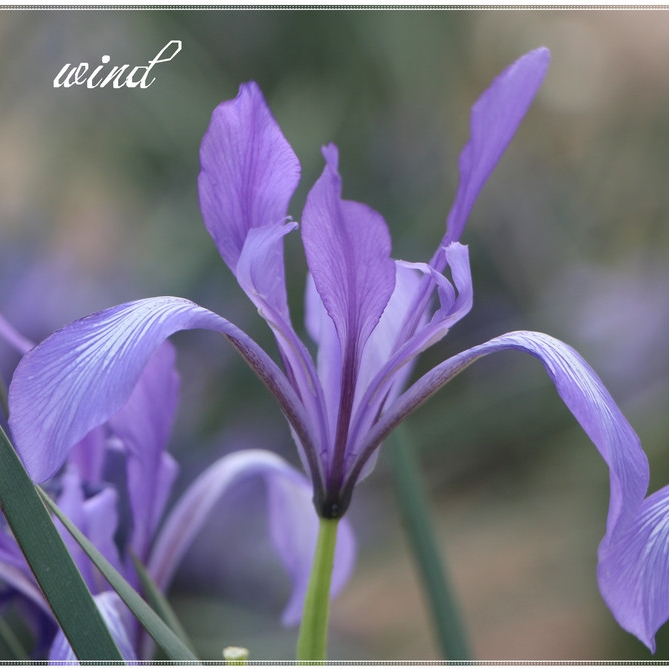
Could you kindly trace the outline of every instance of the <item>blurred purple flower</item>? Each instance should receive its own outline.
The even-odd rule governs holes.
[[[406,263],[390,258],[390,237],[382,216],[363,204],[342,199],[336,146],[324,147],[325,169],[309,193],[302,216],[302,236],[309,272],[306,301],[307,330],[319,347],[316,363],[291,325],[285,286],[282,239],[298,226],[287,217],[288,204],[299,182],[300,165],[255,83],[243,84],[236,99],[223,102],[215,111],[201,147],[200,201],[204,222],[221,255],[276,337],[284,371],[247,335],[225,319],[186,300],[173,297],[152,298],[114,307],[70,324],[25,355],[10,387],[11,424],[18,448],[33,479],[40,481],[55,473],[72,445],[122,407],[155,347],[174,332],[194,327],[222,332],[275,396],[289,423],[313,486],[315,508],[321,516],[337,518],[347,510],[355,483],[371,469],[380,444],[398,423],[472,362],[488,354],[509,348],[523,351],[540,359],[561,397],[601,453],[610,470],[611,494],[606,534],[600,546],[599,586],[618,620],[650,645],[658,617],[646,609],[644,596],[628,597],[626,587],[640,592],[648,581],[628,562],[623,582],[618,561],[629,547],[641,550],[639,512],[648,486],[648,464],[638,438],[595,373],[571,347],[542,333],[509,332],[445,360],[402,391],[418,354],[442,338],[472,307],[472,289],[467,248],[458,242],[476,198],[522,120],[545,75],[551,55],[542,48],[525,55],[499,75],[472,108],[470,139],[459,158],[460,181],[443,239],[429,263]],[[660,594],[663,612],[669,605],[667,587]],[[449,267],[451,281],[442,273]]]
[[[283,614],[284,624],[299,622],[319,524],[311,504],[311,485],[304,476],[275,454],[259,450],[243,450],[224,456],[208,467],[186,490],[166,516],[164,511],[178,467],[166,449],[177,407],[179,383],[173,346],[166,341],[153,353],[125,405],[104,424],[97,426],[70,450],[63,474],[51,486],[60,489],[56,500],[63,511],[132,585],[139,589],[140,583],[130,555],[138,557],[158,587],[165,592],[182,557],[218,502],[233,485],[248,477],[261,477],[266,483],[270,532],[277,552],[292,581],[292,594]],[[126,659],[148,658],[152,646],[138,624],[69,533],[61,527],[63,538]],[[0,532],[0,577],[49,615],[50,610],[33,578],[17,544],[8,532]],[[346,524],[340,530],[336,565],[332,590],[334,594],[340,590],[351,572],[355,550],[351,528]],[[128,490],[131,524],[125,544],[119,549],[115,536],[119,525],[118,498],[120,489]],[[120,451],[125,457],[125,485],[118,488],[106,481],[108,458],[112,451]],[[63,634],[58,632],[50,653],[51,660],[75,659]],[[24,352],[26,341],[0,316],[0,336]]]

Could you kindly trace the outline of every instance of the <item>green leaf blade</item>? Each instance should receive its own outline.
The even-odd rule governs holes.
[[[60,535],[4,431],[0,428],[0,506],[19,545],[41,589],[76,656],[82,661],[112,663],[123,663],[123,658],[105,624],[92,596],[64,544]]]

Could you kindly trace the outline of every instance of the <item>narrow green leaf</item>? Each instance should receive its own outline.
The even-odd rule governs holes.
[[[11,655],[12,659],[26,662],[30,660],[29,656],[18,638],[4,617],[0,616],[0,640],[5,644],[7,650]]]
[[[135,568],[139,577],[142,587],[149,604],[190,650],[194,653],[194,647],[170,604],[153,580],[144,565],[134,553],[130,553]]]
[[[8,408],[8,391],[3,379],[0,376],[0,408],[6,417],[9,413]]]
[[[40,490],[41,497],[74,538],[116,592],[129,608],[146,630],[167,655],[170,660],[179,661],[198,662],[197,657],[184,644],[159,616],[141,597],[123,577],[106,559],[78,528],[67,518],[55,503],[44,491]]]
[[[421,480],[418,464],[409,442],[406,426],[400,425],[391,436],[392,469],[400,507],[414,557],[419,568],[431,608],[434,622],[440,645],[446,659],[450,661],[464,661],[472,659],[455,596],[450,586],[436,540],[425,493]]]
[[[109,663],[123,662],[122,655],[116,646],[90,593],[33,484],[5,433],[0,428],[0,506],[25,557],[57,620],[77,657],[82,661],[93,661]]]

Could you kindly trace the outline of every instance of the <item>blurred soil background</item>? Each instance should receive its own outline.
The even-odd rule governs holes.
[[[319,147],[333,140],[340,147],[344,197],[365,202],[383,214],[392,231],[394,256],[410,261],[428,260],[440,238],[457,183],[457,156],[467,140],[469,108],[498,72],[529,49],[548,45],[554,58],[547,79],[524,123],[481,195],[462,239],[470,248],[475,291],[474,309],[441,343],[422,356],[416,375],[452,354],[511,329],[543,330],[573,345],[597,370],[641,437],[651,463],[653,491],[669,482],[669,13],[660,11],[2,11],[0,15],[0,312],[35,342],[73,318],[122,302],[160,293],[185,296],[225,316],[274,351],[271,335],[232,277],[202,225],[197,199],[198,147],[215,105],[235,96],[240,82],[255,78],[302,163],[302,182],[289,211],[298,222],[306,194],[323,167]],[[407,426],[417,449],[444,556],[478,660],[649,660],[650,652],[616,624],[597,592],[596,548],[605,531],[609,472],[558,397],[537,361],[507,352],[473,365],[411,418]],[[250,483],[232,492],[188,554],[169,595],[204,659],[219,659],[224,645],[246,645],[253,659],[291,659],[297,630],[281,628],[279,619],[289,588],[266,535],[264,490]],[[376,471],[358,487],[349,515],[359,538],[359,561],[353,579],[333,606],[330,645],[332,659],[426,660],[439,658],[423,593],[398,515],[387,455],[382,453]],[[238,448],[272,448],[298,464],[289,431],[272,399],[230,347],[210,332],[175,335],[182,378],[182,402],[171,450],[182,466],[176,493],[212,460]],[[149,89],[52,88],[53,79],[65,63],[98,63],[105,53],[113,64],[143,65],[171,39],[183,40],[183,52],[154,70],[156,81]],[[286,260],[293,322],[301,331],[305,267],[298,232],[286,238]],[[0,374],[8,384],[17,357],[0,342]],[[656,659],[669,659],[669,631],[660,632]]]

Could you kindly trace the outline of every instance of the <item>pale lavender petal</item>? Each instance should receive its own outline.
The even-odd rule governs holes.
[[[279,224],[250,229],[248,232],[239,256],[235,271],[236,277],[240,285],[259,310],[262,317],[271,324],[273,314],[277,313],[284,319],[289,320],[289,315],[283,275],[283,237],[297,227],[297,223],[287,222]]]
[[[313,507],[312,499],[313,493],[309,485],[305,485],[306,481],[272,475],[266,477],[268,487],[271,536],[284,565],[290,576],[293,586],[291,596],[282,614],[282,624],[291,626],[300,623],[318,535],[318,519]],[[347,582],[353,570],[355,559],[355,540],[350,526],[346,520],[339,521],[331,586],[331,597],[335,597]]]
[[[111,635],[123,658],[131,662],[137,661],[137,656],[129,637],[125,622],[127,611],[116,593],[108,591],[95,596],[94,600]],[[55,637],[49,652],[49,663],[79,664],[77,658],[63,633],[60,629]]]
[[[127,453],[127,465],[128,489],[133,521],[131,546],[136,555],[143,560],[147,559],[150,542],[162,516],[169,492],[177,471],[176,463],[166,452],[177,408],[180,382],[176,367],[176,354],[171,342],[165,341],[154,352],[143,371],[128,401],[109,421],[111,429],[122,441]]]
[[[481,357],[501,350],[514,349],[529,353],[541,360],[560,396],[593,442],[609,467],[611,492],[606,532],[611,536],[633,520],[647,490],[649,476],[647,459],[636,434],[595,373],[576,351],[562,342],[542,333],[520,331],[508,333],[456,355],[442,363],[423,376],[395,401],[369,433],[359,459],[346,484],[350,491],[364,461],[399,422],[455,376]]]
[[[550,51],[545,48],[539,48],[524,55],[500,74],[472,107],[470,125],[470,139],[461,154],[459,162],[460,180],[455,201],[447,221],[447,232],[440,247],[459,240],[470,212],[479,193],[518,128],[542,82],[550,63]],[[440,248],[432,262],[439,271],[443,270],[443,254]]]
[[[328,438],[324,401],[316,370],[309,351],[295,332],[291,322],[283,282],[283,277],[276,274],[277,264],[272,262],[273,256],[278,252],[283,236],[296,227],[296,223],[287,223],[279,226],[267,226],[250,230],[245,241],[236,269],[238,282],[256,306],[260,314],[274,332],[287,374],[312,420],[314,431],[319,433],[319,443],[328,443]]]
[[[604,538],[599,547],[598,581],[602,595],[617,621],[622,627],[639,638],[651,651],[655,652],[655,633],[669,618],[669,485],[649,496],[643,503],[637,517],[626,528]]]
[[[225,261],[233,272],[250,229],[268,225],[281,225],[285,221],[289,202],[299,181],[300,169],[299,162],[272,115],[257,84],[250,82],[240,86],[237,97],[220,104],[213,112],[210,125],[202,141],[200,152],[201,171],[198,180],[200,204],[205,224]],[[278,254],[273,257],[273,265],[269,271],[278,278],[283,289],[283,260]]]
[[[170,513],[155,543],[148,566],[149,572],[159,588],[166,590],[180,560],[210,514],[227,491],[238,482],[252,476],[262,476],[268,487],[268,505],[270,517],[270,531],[280,557],[293,582],[293,593],[283,619],[290,624],[299,619],[314,552],[318,527],[318,519],[312,503],[313,488],[304,476],[275,454],[260,450],[244,450],[225,456],[214,463],[192,483]],[[354,543],[350,529],[344,519],[340,524],[340,544],[337,549],[332,588],[333,595],[343,586],[351,572],[355,554]]]
[[[111,564],[118,570],[122,569],[118,551],[114,538],[118,523],[117,502],[117,491],[109,486],[88,499],[84,497],[81,480],[76,469],[69,467],[62,477],[62,491],[57,501],[61,510],[88,538]],[[89,589],[94,593],[107,589],[107,583],[69,532],[56,520],[58,528],[65,543]]]
[[[326,165],[324,171],[308,195],[302,218],[302,234],[308,266],[327,312],[333,320],[344,349],[351,344],[356,346],[360,356],[364,344],[379,320],[393,292],[395,280],[394,261],[390,258],[391,242],[387,227],[381,215],[362,203],[341,200],[341,181],[338,171],[338,149],[332,144],[323,149]]]
[[[437,287],[441,300],[441,306],[427,324],[428,313],[425,309],[421,312],[420,290],[427,284],[416,279],[397,297],[397,314],[393,324],[398,336],[402,336],[399,324],[405,316],[413,310],[416,332],[405,341],[398,339],[392,352],[382,357],[373,377],[368,383],[364,394],[360,400],[351,431],[349,461],[351,467],[357,458],[368,431],[386,406],[398,396],[410,374],[415,360],[420,353],[443,338],[450,328],[469,312],[473,303],[473,289],[467,247],[455,242],[444,250],[456,288],[441,274],[429,265],[422,263],[404,263],[398,260],[398,264],[406,273],[416,269],[430,277],[432,288]],[[368,472],[370,468],[366,466],[364,471]]]
[[[274,395],[303,444],[307,444],[307,456],[313,451],[309,421],[300,402],[285,376],[267,354],[250,338],[230,322],[187,300],[172,296],[141,300],[102,311],[70,324],[52,335],[25,355],[17,367],[9,390],[10,424],[17,449],[33,481],[40,482],[54,474],[66,458],[69,449],[93,428],[105,422],[126,403],[152,353],[169,336],[179,330],[199,328],[215,330],[224,334]],[[318,464],[311,457],[312,472],[318,473]]]

